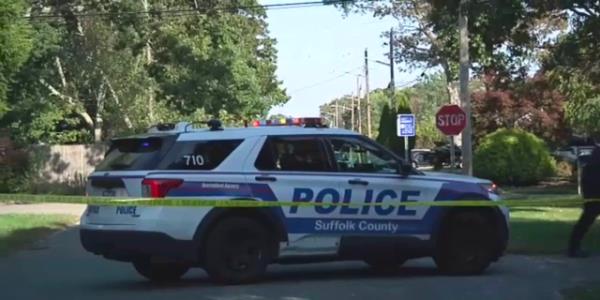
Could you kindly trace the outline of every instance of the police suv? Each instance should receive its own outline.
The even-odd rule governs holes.
[[[471,207],[457,206],[414,206],[407,203],[422,201],[484,200],[497,201],[500,195],[491,181],[457,175],[424,173],[414,169],[393,153],[368,138],[348,130],[325,128],[317,117],[254,122],[247,128],[222,128],[217,120],[208,122],[208,128],[193,128],[191,124],[181,123],[154,127],[145,134],[114,139],[104,159],[88,179],[87,194],[95,196],[207,199],[218,201],[237,200],[274,202],[270,207],[117,206],[89,205],[81,218],[80,240],[86,250],[113,260],[130,262],[142,276],[155,281],[177,280],[192,267],[203,267],[214,281],[230,284],[246,283],[260,279],[269,264],[304,263],[344,260],[360,260],[379,270],[391,270],[412,258],[432,257],[440,270],[448,274],[479,274],[504,253],[508,237],[508,210],[500,206]]]

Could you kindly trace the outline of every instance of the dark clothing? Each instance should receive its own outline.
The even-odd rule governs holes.
[[[600,202],[592,202],[584,204],[583,211],[578,221],[574,227],[570,238],[569,247],[569,251],[575,251],[580,249],[581,245],[581,241],[586,233],[594,222],[596,218],[600,215]]]
[[[593,151],[588,163],[583,167],[581,185],[583,197],[585,199],[591,199],[600,200],[600,147],[596,147]],[[574,226],[569,243],[569,252],[571,253],[580,250],[581,241],[586,233],[594,222],[596,218],[600,215],[600,202],[589,202],[584,204],[583,211],[576,225]]]

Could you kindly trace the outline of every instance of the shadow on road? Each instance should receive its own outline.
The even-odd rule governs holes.
[[[266,285],[282,285],[293,284],[301,282],[317,282],[358,280],[362,284],[369,280],[393,279],[428,278],[443,276],[435,267],[403,267],[393,272],[384,274],[376,272],[366,266],[362,266],[339,268],[331,268],[331,266],[316,267],[306,270],[293,269],[288,270],[280,269],[276,271],[268,272],[265,279],[261,282],[246,286],[249,287],[263,287]],[[203,274],[202,277],[192,277],[188,276],[177,282],[169,283],[154,283],[145,280],[140,277],[132,281],[106,282],[94,284],[88,288],[105,291],[109,290],[118,291],[135,291],[160,290],[204,287],[211,288],[224,288],[225,286],[216,284]],[[476,277],[494,276],[502,273],[492,267],[487,273]]]

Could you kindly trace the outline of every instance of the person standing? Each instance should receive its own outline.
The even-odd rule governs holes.
[[[588,257],[587,253],[581,249],[581,242],[585,234],[589,229],[600,214],[600,187],[600,146],[596,145],[587,164],[583,168],[581,176],[581,187],[584,200],[597,200],[584,203],[582,214],[574,227],[570,237],[567,256],[572,257]]]

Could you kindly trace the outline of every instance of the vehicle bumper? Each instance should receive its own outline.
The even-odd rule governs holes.
[[[80,238],[83,248],[92,253],[103,256],[108,259],[123,261],[132,261],[136,259],[143,258],[161,259],[172,261],[183,261],[192,263],[197,261],[197,247],[193,240],[178,240],[171,237],[164,233],[143,231],[111,230],[102,230],[80,229]]]

